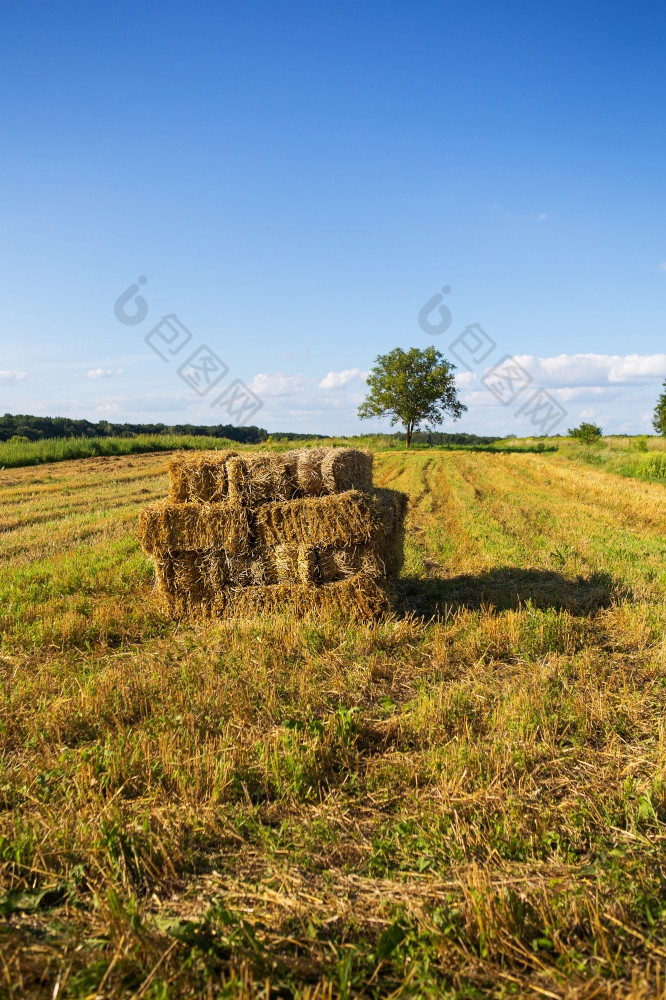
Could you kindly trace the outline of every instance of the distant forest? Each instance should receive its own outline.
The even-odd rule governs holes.
[[[269,432],[264,428],[253,426],[216,425],[212,426],[187,424],[182,425],[113,423],[106,421],[93,422],[62,417],[43,417],[19,414],[13,415],[6,413],[0,420],[0,441],[6,441],[14,437],[22,437],[32,441],[59,438],[86,437],[131,437],[142,434],[151,435],[203,436],[228,439],[239,443],[254,444],[265,442],[270,435],[272,441],[296,441],[326,439],[328,435],[287,432]],[[425,444],[434,446],[477,445],[491,444],[501,438],[462,433],[415,431],[412,438],[413,444]],[[404,441],[405,433],[397,432],[393,434],[366,435],[370,437],[391,437]]]
[[[154,435],[161,434],[203,436],[225,438],[242,443],[259,443],[267,439],[268,433],[266,429],[254,426],[240,427],[229,425],[201,426],[189,424],[168,426],[161,423],[140,424],[100,422],[94,423],[84,419],[78,420],[61,417],[42,417],[18,414],[17,415],[5,414],[0,420],[0,441],[6,441],[15,436],[24,437],[31,441],[35,441],[56,438],[87,437],[132,437],[139,434]]]
[[[412,444],[425,444],[433,446],[460,445],[490,445],[503,438],[497,436],[480,436],[475,434],[419,431],[414,431],[412,435]],[[394,436],[399,440],[405,440],[406,436],[403,432],[397,432]]]

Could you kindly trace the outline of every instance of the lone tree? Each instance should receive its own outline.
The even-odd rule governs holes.
[[[666,379],[663,384],[663,390],[660,395],[656,404],[654,411],[652,424],[655,432],[662,435],[666,435]]]
[[[412,348],[407,351],[398,348],[377,357],[366,381],[369,388],[368,394],[358,410],[358,416],[362,419],[391,416],[391,425],[401,423],[405,429],[407,447],[410,447],[413,432],[426,422],[431,426],[440,425],[448,414],[456,421],[468,408],[459,401],[453,373],[455,366],[449,362],[432,345],[424,349]]]
[[[577,427],[572,429],[568,429],[568,435],[588,445],[598,441],[602,434],[602,428],[594,423],[583,422]]]

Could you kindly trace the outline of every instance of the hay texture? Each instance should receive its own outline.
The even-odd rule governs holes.
[[[185,502],[178,503],[168,500],[155,502],[141,512],[139,522],[139,537],[145,551],[150,555],[178,551],[203,551],[211,549],[220,549],[233,553],[246,552],[250,546],[250,520],[247,508],[231,501],[208,503]]]
[[[312,613],[369,619],[380,615],[390,609],[386,590],[375,580],[359,574],[350,579],[320,586],[313,586],[305,584],[280,584],[262,587],[251,587],[224,593],[221,611],[230,617],[250,617],[258,614],[267,615],[279,614],[287,608],[301,617]]]
[[[370,492],[373,486],[372,476],[373,466],[373,457],[371,453],[349,448],[341,449],[328,449],[321,462],[321,478],[326,493],[331,494],[341,493],[352,489]]]
[[[147,507],[140,516],[140,538],[144,549],[154,560],[157,592],[167,612],[174,617],[199,616],[241,617],[276,613],[287,608],[300,615],[312,612],[374,617],[388,609],[391,582],[402,568],[406,495],[372,486],[372,455],[352,449],[309,448],[279,454],[181,453],[169,462],[170,498]]]
[[[287,465],[281,456],[264,455],[231,457],[227,463],[227,475],[230,500],[252,508],[274,501],[289,499],[296,494],[297,488]]]
[[[226,464],[228,459],[238,454],[231,450],[219,450],[221,451],[187,453],[181,452],[172,457],[168,465],[170,485],[170,499],[177,503],[190,501],[213,502],[225,499],[228,495],[228,485]]]
[[[317,563],[316,572],[319,582],[324,583],[334,582],[346,579],[359,573],[374,579],[386,578],[385,565],[375,545],[368,543],[336,548],[323,548],[317,551]]]
[[[401,492],[385,489],[376,489],[368,493],[355,490],[318,498],[306,498],[270,504],[256,512],[253,525],[254,534],[263,546],[270,546],[286,542],[325,547],[344,546],[370,540],[385,528],[394,528],[405,520],[406,498]]]
[[[325,492],[322,471],[322,463],[326,455],[326,449],[317,448],[299,450],[297,454],[296,475],[297,485],[301,494],[307,496],[320,496]]]
[[[214,593],[197,585],[196,592],[172,586],[167,589],[159,586],[159,594],[164,610],[173,618],[194,617],[215,617],[242,618],[280,614],[287,610],[299,616],[315,613],[367,619],[376,617],[389,610],[390,605],[386,589],[374,579],[357,574],[349,579],[319,586],[285,583],[235,588],[223,588]]]

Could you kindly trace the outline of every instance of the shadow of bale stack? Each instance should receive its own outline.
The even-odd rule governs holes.
[[[203,616],[239,617],[273,613],[288,607],[301,614],[314,610],[370,618],[383,613],[390,605],[390,584],[402,568],[406,495],[396,491],[372,487],[372,455],[355,449],[313,448],[274,454],[240,455],[231,451],[177,455],[169,462],[170,496],[146,508],[140,516],[140,538],[144,550],[154,560],[157,591],[166,610],[174,617]]]

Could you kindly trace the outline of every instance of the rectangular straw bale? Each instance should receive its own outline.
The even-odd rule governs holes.
[[[355,618],[370,619],[378,617],[390,608],[386,589],[378,582],[361,574],[348,579],[316,587],[305,584],[280,584],[264,586],[252,586],[235,589],[227,588],[211,599],[195,604],[182,595],[169,593],[162,595],[162,603],[168,613],[177,618],[193,616],[237,618],[274,615],[286,612],[302,617],[309,613],[332,614]]]
[[[158,589],[163,596],[177,600],[185,607],[195,608],[202,604],[212,605],[227,589],[262,586],[266,583],[263,560],[255,552],[233,553],[217,550],[195,552],[174,552],[160,554],[154,557],[156,581]]]
[[[318,550],[318,575],[323,582],[339,580],[357,572],[373,577],[391,579],[399,574],[404,560],[404,525],[408,497],[397,491],[376,489],[374,493],[375,510],[378,514],[371,536],[367,542],[361,544],[327,547]]]
[[[269,502],[291,499],[296,491],[296,485],[290,474],[282,455],[260,455],[238,456],[230,459],[227,465],[229,496],[231,500],[253,507]]]
[[[254,518],[254,531],[261,546],[271,546],[283,543],[309,544],[315,547],[343,547],[368,541],[378,533],[392,526],[399,532],[399,526],[403,523],[406,509],[406,496],[398,491],[375,489],[370,493],[354,490],[317,498],[311,497],[265,505],[256,512]]]
[[[155,577],[155,591],[159,602],[165,611],[175,617],[181,617],[200,614],[202,609],[212,607],[216,596],[206,585],[206,572],[200,572],[195,563],[195,553],[183,553],[153,558]]]
[[[256,511],[254,519],[254,531],[261,546],[272,546],[285,543],[308,544],[316,547],[342,545],[362,541],[370,537],[374,526],[372,497],[357,491],[349,491],[343,494],[320,497],[309,497],[265,505]]]
[[[322,474],[322,462],[328,449],[320,448],[304,448],[297,451],[296,462],[296,483],[300,491],[306,496],[322,496],[326,491]]]
[[[375,489],[374,494],[380,510],[379,519],[381,527],[376,533],[373,539],[374,556],[384,565],[386,574],[389,578],[397,576],[402,568],[404,561],[405,524],[408,505],[408,499],[407,495],[399,491],[388,489]]]
[[[339,493],[352,489],[370,492],[373,487],[372,473],[373,469],[373,457],[371,453],[351,448],[329,448],[322,459],[321,468],[322,480],[325,491],[330,494]]]
[[[169,460],[168,467],[170,486],[170,500],[180,503],[194,500],[204,502],[216,502],[225,499],[228,492],[227,483],[226,460],[238,453],[229,449],[189,453],[180,451]]]
[[[259,588],[246,588],[240,591],[227,592],[224,599],[224,613],[232,617],[248,617],[256,615],[274,615],[284,611],[289,611],[301,617],[309,613],[338,614],[348,617],[375,618],[388,610],[389,604],[385,589],[372,579],[357,575],[346,580],[317,587],[300,584],[281,584]]]
[[[274,615],[285,612],[302,617],[309,613],[334,614],[352,618],[373,619],[388,611],[390,607],[387,591],[381,582],[360,573],[346,579],[316,587],[300,583],[221,588],[215,591],[205,584],[186,588],[174,583],[174,572],[182,578],[183,564],[178,565],[179,558],[167,560],[166,573],[162,563],[156,562],[158,577],[158,594],[164,611],[173,618],[196,617],[219,617],[236,618]],[[195,568],[194,579],[200,580]],[[165,586],[164,576],[170,578]]]
[[[167,500],[154,503],[141,512],[139,520],[139,537],[144,550],[149,554],[161,552],[223,549],[232,552],[245,552],[250,546],[250,528],[248,511],[240,504],[227,501],[208,503],[185,502],[178,503]]]

